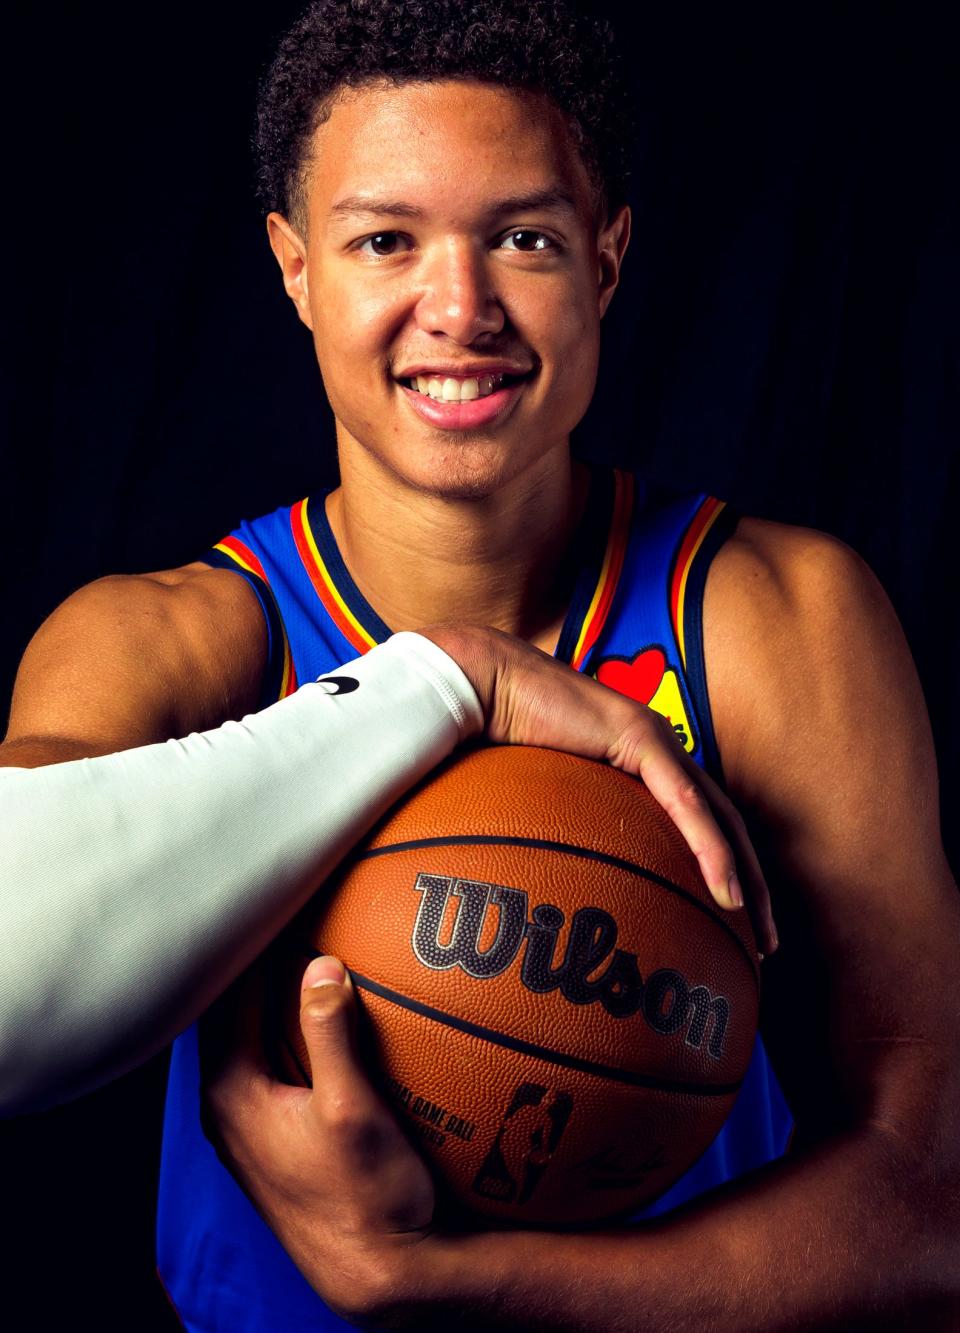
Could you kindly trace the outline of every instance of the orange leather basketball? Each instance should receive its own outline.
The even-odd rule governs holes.
[[[678,831],[640,782],[607,766],[544,749],[494,747],[464,752],[397,805],[294,923],[274,953],[274,1055],[283,1076],[296,1083],[309,1079],[308,1063],[298,1024],[299,985],[305,963],[319,952],[335,954],[349,967],[364,1011],[383,1088],[446,1191],[460,1205],[492,1217],[537,1226],[588,1222],[634,1211],[672,1184],[710,1144],[731,1108],[752,1053],[758,1014],[759,966],[747,914],[717,907]]]

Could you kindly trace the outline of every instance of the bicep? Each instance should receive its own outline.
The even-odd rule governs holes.
[[[732,794],[752,823],[773,887],[782,948],[766,967],[764,1009],[765,1036],[803,1135],[814,1138],[851,1123],[884,1124],[895,1133],[960,1131],[960,1093],[956,1073],[960,1019],[950,998],[960,937],[960,905],[940,841],[934,752],[919,683],[899,625],[880,586],[855,554],[829,538],[756,524],[756,538],[736,546],[714,589],[715,650],[707,666],[724,764]],[[751,661],[749,673],[733,665]]]
[[[0,764],[24,766],[113,752],[216,726],[254,708],[266,657],[266,631],[254,592],[236,575],[198,565],[148,576],[116,576],[99,580],[75,592],[40,627],[24,654],[15,685],[6,740],[0,750]]]

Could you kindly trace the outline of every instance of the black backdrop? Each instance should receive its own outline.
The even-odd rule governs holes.
[[[947,840],[956,860],[958,629],[951,541],[960,492],[958,175],[950,154],[957,108],[948,70],[950,44],[932,6],[838,4],[617,6],[619,28],[635,74],[642,128],[634,190],[636,221],[624,282],[605,324],[601,389],[577,440],[584,454],[638,466],[662,482],[712,491],[752,514],[818,526],[845,538],[867,557],[892,595],[917,658],[939,744]],[[308,338],[286,305],[252,197],[248,139],[256,81],[273,39],[300,7],[283,2],[245,12],[216,0],[199,5],[172,0],[161,9],[52,2],[8,23],[2,360],[3,698],[25,643],[43,617],[72,589],[102,573],[166,567],[190,560],[237,521],[308,492],[335,476],[331,425]],[[2,1145],[9,1296],[34,1301],[38,1329],[69,1312],[102,1328],[166,1327],[169,1321],[152,1279],[151,1229],[163,1066],[163,1060],[72,1106],[7,1124]]]

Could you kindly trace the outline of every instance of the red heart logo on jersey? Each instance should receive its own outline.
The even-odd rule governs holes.
[[[649,704],[662,683],[667,665],[665,654],[658,648],[649,648],[639,653],[631,660],[611,658],[601,663],[597,672],[598,681],[624,695],[644,704]]]

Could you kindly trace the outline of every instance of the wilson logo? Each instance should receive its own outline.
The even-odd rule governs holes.
[[[524,948],[519,978],[528,991],[545,994],[558,989],[567,1001],[579,1005],[599,1003],[614,1017],[623,1020],[639,1013],[652,1029],[665,1037],[685,1030],[685,1044],[700,1049],[706,1039],[706,1052],[720,1061],[730,1015],[729,999],[690,982],[675,969],[659,969],[643,980],[636,955],[616,947],[618,925],[609,913],[598,907],[579,908],[572,916],[562,961],[556,958],[559,933],[566,923],[564,912],[549,903],[536,906],[530,915],[526,890],[420,872],[414,887],[422,895],[412,935],[412,951],[423,965],[437,971],[458,967],[474,979],[487,980],[506,972]],[[481,949],[481,939],[492,933],[493,926],[485,930],[489,911],[498,911],[493,940]]]

